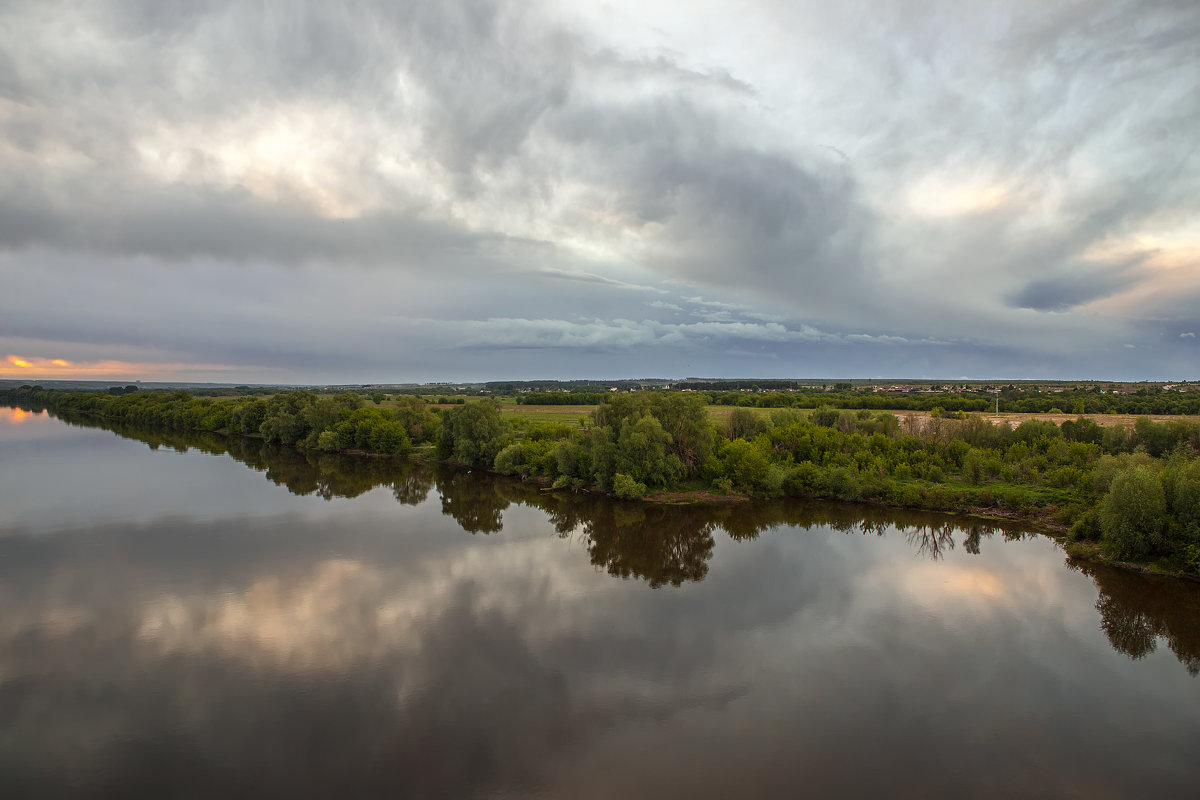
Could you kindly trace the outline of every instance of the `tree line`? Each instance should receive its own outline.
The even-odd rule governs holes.
[[[833,391],[811,390],[754,393],[735,391],[705,393],[713,405],[768,408],[817,408],[823,406],[852,409],[932,411],[939,408],[948,411],[983,412],[999,408],[1000,412],[1031,413],[1161,415],[1200,415],[1200,392],[1162,392],[1121,395],[1091,391],[1066,390],[1062,392],[1044,393],[1015,388],[994,393],[981,391],[945,392],[900,395],[873,391]]]
[[[940,392],[899,394],[851,388],[849,384],[837,384],[832,390],[782,387],[768,392],[760,381],[752,387],[738,387],[739,382],[706,383],[707,390],[683,392],[702,398],[709,405],[758,408],[796,408],[813,409],[825,406],[855,410],[930,411],[937,409],[953,412],[984,412],[998,409],[1002,412],[1025,413],[1160,415],[1200,415],[1200,392],[1144,391],[1122,395],[1091,390],[1066,389],[1060,392],[1045,393],[1018,387],[1010,387],[995,393],[986,391]],[[542,405],[593,405],[607,402],[615,393],[590,391],[556,392],[532,392],[516,396],[517,404]],[[684,384],[677,384],[672,391],[679,391]]]
[[[850,535],[900,534],[922,555],[936,560],[959,545],[969,553],[980,554],[984,541],[999,534],[1008,540],[1028,535],[1017,525],[972,519],[956,520],[892,508],[814,502],[764,501],[747,504],[619,504],[593,493],[541,492],[533,485],[478,472],[468,475],[449,467],[424,468],[422,464],[301,449],[248,437],[202,432],[170,430],[79,420],[83,424],[105,427],[156,449],[164,447],[229,455],[297,495],[317,495],[326,499],[358,496],[379,486],[386,487],[400,504],[417,505],[436,492],[442,512],[472,534],[485,535],[502,530],[504,512],[514,504],[542,509],[560,536],[583,536],[591,563],[612,575],[646,581],[651,587],[676,586],[705,579],[719,529],[735,540],[753,539],[770,528],[783,524],[809,529],[819,525]],[[1145,576],[1090,562],[1070,562],[1094,581],[1100,595],[1096,605],[1104,632],[1115,650],[1137,660],[1158,649],[1161,639],[1193,676],[1200,673],[1200,631],[1194,594],[1181,581],[1150,581]]]
[[[1172,571],[1200,573],[1200,424],[1182,419],[1158,424],[1143,416],[1132,426],[1102,426],[1084,417],[1061,423],[1034,419],[1015,426],[995,424],[978,415],[919,417],[824,406],[807,415],[794,408],[775,409],[768,415],[737,407],[721,426],[710,421],[701,395],[665,392],[615,395],[575,425],[505,421],[496,404],[488,399],[446,412],[438,452],[445,459],[510,475],[543,479],[560,488],[596,489],[631,499],[656,490],[695,490],[766,497],[796,496],[874,502],[928,510],[986,512],[1041,518],[1069,528],[1073,539],[1094,542],[1110,555],[1121,560],[1155,562]]]
[[[165,392],[149,391],[122,394],[65,392],[28,386],[0,392],[0,402],[45,408],[66,419],[79,418],[173,430],[227,432],[248,436],[259,436],[270,442],[329,452],[357,451],[385,455],[404,455],[415,445],[436,441],[440,424],[438,410],[413,397],[399,397],[394,407],[368,407],[360,394],[348,392],[325,396],[301,389],[268,397],[234,398],[197,397],[186,391]]]
[[[820,497],[943,511],[998,512],[1012,516],[1039,517],[1069,528],[1073,539],[1089,541],[1117,559],[1158,563],[1172,570],[1200,575],[1200,424],[1182,419],[1158,424],[1143,416],[1132,426],[1102,426],[1083,416],[1060,424],[1034,419],[1013,427],[966,414],[923,417],[822,406],[807,414],[796,408],[777,408],[768,414],[736,407],[721,424],[710,420],[703,394],[675,392],[616,394],[571,425],[504,419],[496,401],[486,399],[441,410],[412,397],[399,398],[397,407],[371,408],[353,393],[322,396],[299,390],[265,398],[201,399],[184,392],[141,392],[118,395],[45,391],[25,387],[0,393],[0,402],[48,408],[60,416],[169,429],[230,432],[317,452],[356,452],[403,455],[417,444],[434,443],[440,460],[546,482],[560,489],[593,489],[632,499],[657,490],[733,493],[761,497]]]

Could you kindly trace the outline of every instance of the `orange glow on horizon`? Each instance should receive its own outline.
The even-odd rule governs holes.
[[[60,358],[47,358],[9,354],[0,359],[0,378],[35,379],[92,379],[130,382],[143,379],[158,380],[192,376],[196,373],[228,373],[252,370],[261,373],[272,372],[269,368],[212,364],[199,364],[152,362],[132,362],[117,360],[80,361],[76,362]]]

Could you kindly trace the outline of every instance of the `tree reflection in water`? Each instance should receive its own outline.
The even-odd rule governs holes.
[[[1192,582],[1149,575],[1108,566],[1077,562],[1069,562],[1092,579],[1100,593],[1095,606],[1101,617],[1100,625],[1114,649],[1136,660],[1145,657],[1156,650],[1160,637],[1192,675],[1200,675],[1200,594]]]
[[[497,483],[489,476],[481,477],[469,472],[446,469],[438,469],[437,487],[441,498],[442,513],[452,517],[466,532],[487,534],[499,532],[503,529],[502,512],[512,503],[497,490]]]
[[[436,485],[443,511],[468,532],[490,534],[503,530],[503,512],[513,503],[542,509],[560,536],[582,535],[592,563],[614,576],[644,580],[652,587],[678,586],[705,578],[713,552],[715,531],[720,527],[734,540],[749,540],[776,526],[787,525],[804,529],[823,527],[850,534],[882,536],[897,529],[920,555],[939,561],[955,546],[955,534],[961,532],[964,552],[979,556],[983,539],[1001,533],[1007,541],[1032,535],[1016,526],[984,523],[931,513],[815,501],[781,500],[680,506],[630,503],[591,493],[547,492],[511,478],[439,467],[434,470],[392,458],[315,453],[253,439],[197,433],[149,431],[127,426],[105,426],[68,420],[71,424],[108,429],[156,449],[166,446],[181,452],[193,449],[216,455],[227,454],[296,494],[354,498],[378,486],[390,487],[396,500],[407,505],[421,504]],[[1100,615],[1100,625],[1114,649],[1138,660],[1155,651],[1161,638],[1192,675],[1200,674],[1200,593],[1193,582],[1157,577],[1102,565],[1068,562],[1093,580],[1100,594],[1095,606]]]
[[[714,545],[712,533],[716,526],[713,515],[702,510],[628,503],[607,502],[598,504],[590,518],[584,522],[584,532],[588,540],[588,553],[593,564],[604,569],[611,575],[626,578],[635,577],[646,581],[655,588],[668,584],[678,586],[687,581],[699,581],[706,576]]]

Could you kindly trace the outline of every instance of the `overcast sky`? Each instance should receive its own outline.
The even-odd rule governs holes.
[[[1200,378],[1200,4],[1182,2],[919,2],[417,1],[0,0],[0,377],[307,382],[370,382],[647,376]]]

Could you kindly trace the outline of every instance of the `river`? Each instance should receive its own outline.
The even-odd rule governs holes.
[[[1021,530],[948,517],[832,504],[783,501],[682,507],[643,505],[583,494],[553,493],[496,476],[406,466],[388,460],[309,455],[251,440],[97,429],[7,407],[0,410],[0,797],[125,797],[696,798],[832,796],[1118,797],[1192,794],[1200,777],[1200,584],[1070,563],[1054,540]]]

